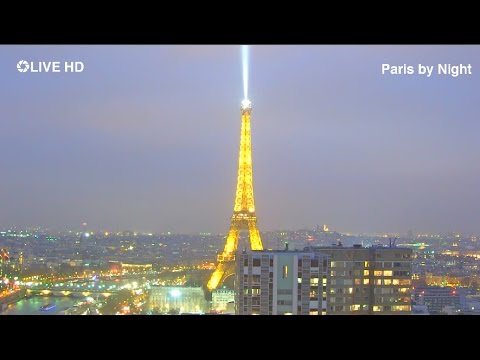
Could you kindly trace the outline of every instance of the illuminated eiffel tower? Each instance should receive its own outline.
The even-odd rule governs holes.
[[[249,230],[250,244],[252,250],[263,250],[262,241],[257,226],[257,220],[255,212],[254,194],[253,189],[251,136],[250,117],[252,109],[250,100],[243,100],[241,110],[241,133],[239,157],[237,187],[233,214],[229,231],[223,252],[217,256],[218,263],[206,287],[211,291],[215,289],[224,282],[226,278],[233,274],[235,270],[235,252],[237,249],[239,237],[242,230]]]

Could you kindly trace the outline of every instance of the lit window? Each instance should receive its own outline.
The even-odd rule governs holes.
[[[244,290],[244,295],[248,295],[249,291],[248,287],[247,289],[246,287]]]
[[[393,285],[399,285],[400,282],[399,279],[393,279],[392,282]]]
[[[369,279],[363,279],[363,284],[365,285],[369,285]]]
[[[377,305],[373,306],[373,311],[375,312],[379,312],[383,310],[383,306],[380,306]]]
[[[361,283],[361,279],[355,279],[355,285],[360,285]]]
[[[365,261],[364,263],[364,267],[367,268],[369,267],[369,261]]]
[[[382,285],[382,279],[376,279],[375,282],[376,285]]]
[[[322,285],[325,286],[327,285],[327,279],[325,278],[323,279],[322,280]]]
[[[332,277],[336,276],[336,271],[331,271],[331,275]]]
[[[318,280],[320,279],[316,278],[311,278],[310,281],[310,285],[313,286],[318,286]]]
[[[285,265],[283,267],[283,277],[284,279],[288,278],[288,267],[289,266]]]
[[[326,315],[326,311],[322,311],[321,315],[322,313],[322,315]]]
[[[301,284],[302,282],[302,278],[298,278],[298,283]]]
[[[384,279],[384,284],[387,285],[391,285],[392,281],[391,279]]]
[[[409,285],[411,284],[411,280],[409,279],[400,279],[399,284],[402,285]]]
[[[310,315],[318,315],[319,314],[318,310],[314,311],[310,311],[309,314]]]
[[[252,291],[252,295],[255,296],[256,296],[260,295],[260,289],[256,288],[253,288]]]
[[[379,270],[375,270],[374,272],[374,276],[382,276],[383,272],[384,271]]]
[[[405,293],[409,292],[410,289],[408,288],[400,288],[397,290],[401,293]]]
[[[350,311],[359,311],[361,307],[359,304],[354,304],[356,305],[351,305],[350,307]]]
[[[336,265],[336,262],[335,261],[331,261],[331,266],[333,269]]]
[[[389,277],[393,276],[393,271],[391,270],[385,270],[384,272],[384,276],[389,276]]]
[[[368,306],[369,305],[366,304],[362,305],[363,312],[364,311],[368,310]]]
[[[393,305],[391,309],[393,311],[409,311],[411,310],[410,305]]]

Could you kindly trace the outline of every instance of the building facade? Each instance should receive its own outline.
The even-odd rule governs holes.
[[[427,306],[429,313],[433,315],[443,314],[446,307],[452,307],[459,310],[460,300],[459,292],[456,289],[451,287],[431,286],[420,286],[416,288],[414,294],[415,302],[419,305],[423,305]]]
[[[235,300],[235,291],[227,288],[220,288],[213,291],[212,292],[212,310],[222,313],[226,312],[228,308],[228,304],[234,302]]]
[[[257,314],[266,315],[325,315],[327,311],[327,303],[329,262],[327,255],[310,252],[287,251],[255,251],[238,253],[236,264],[236,314],[247,315]]]
[[[367,314],[371,315],[400,314],[410,314],[411,310],[412,270],[412,250],[407,248],[393,247],[370,247],[366,248],[358,245],[351,247],[336,246],[328,247],[312,247],[304,249],[318,253],[328,254],[331,260],[329,277],[330,283],[328,314],[336,315],[349,314]]]
[[[260,251],[242,252],[237,255],[236,288],[236,314],[275,314],[330,315],[361,314],[366,315],[395,314],[411,314],[411,300],[412,250],[407,248],[387,247],[372,247],[366,248],[359,246],[349,247],[334,246],[330,247],[308,247],[301,251]]]
[[[205,298],[204,292],[201,287],[161,286],[155,286],[155,285],[150,288],[147,308],[150,313],[155,314],[202,314],[208,312],[208,304]]]

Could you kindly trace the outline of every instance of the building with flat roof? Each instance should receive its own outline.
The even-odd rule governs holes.
[[[430,286],[420,286],[415,288],[414,294],[415,302],[419,305],[426,305],[430,314],[435,315],[441,314],[451,310],[446,309],[450,307],[457,309],[461,308],[460,307],[460,298],[459,293],[456,289],[452,287]]]
[[[412,250],[407,248],[374,246],[366,248],[359,245],[351,247],[336,246],[326,247],[308,247],[303,250],[317,253],[328,254],[330,258],[330,268],[329,277],[330,287],[328,296],[329,302],[328,314],[367,314],[371,315],[382,314],[407,314],[411,313],[412,265]]]
[[[270,315],[294,315],[299,314],[310,315],[325,315],[327,310],[327,293],[328,289],[327,278],[329,267],[328,256],[311,252],[289,251],[259,251],[241,252],[237,254],[236,275],[236,314],[247,315],[255,314]]]
[[[393,247],[372,247],[366,248],[356,245],[352,247],[335,246],[327,247],[307,247],[302,251],[258,251],[242,252],[237,255],[236,284],[236,314],[275,314],[333,315],[356,314],[370,315],[391,314],[411,314],[411,301],[412,249]]]

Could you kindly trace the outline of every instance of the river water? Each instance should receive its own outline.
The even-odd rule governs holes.
[[[10,304],[0,315],[57,315],[64,310],[71,307],[81,299],[76,299],[68,297],[60,297],[38,296],[34,296],[27,299],[23,299],[13,304]],[[57,306],[51,310],[45,311],[40,311],[39,308],[48,304],[54,304]]]
[[[41,295],[43,296],[34,296],[27,299],[23,299],[15,303],[8,305],[8,307],[1,312],[0,315],[57,315],[62,314],[65,309],[73,307],[76,303],[81,302],[84,298],[61,297],[47,296]],[[114,280],[100,280],[95,282],[96,287],[100,286],[107,291],[112,286],[117,288],[129,283],[137,282],[140,284],[144,281],[141,279],[136,280],[128,279],[118,279]],[[47,311],[40,311],[39,308],[48,304],[55,304],[56,307]],[[78,284],[82,284],[80,281]]]

